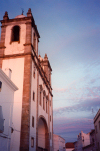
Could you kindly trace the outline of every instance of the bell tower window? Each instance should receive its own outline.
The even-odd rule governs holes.
[[[20,27],[18,26],[14,26],[12,30],[12,42],[17,41],[19,41],[20,31]]]

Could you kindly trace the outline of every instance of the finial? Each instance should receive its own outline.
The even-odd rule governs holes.
[[[8,12],[6,10],[5,13],[3,17],[3,20],[8,20],[9,19],[8,14]]]
[[[27,17],[28,17],[32,16],[31,9],[30,7],[27,13]]]
[[[47,54],[45,54],[44,59],[47,60],[48,60]]]

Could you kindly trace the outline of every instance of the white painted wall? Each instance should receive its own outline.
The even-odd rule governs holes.
[[[2,86],[0,94],[0,106],[2,106],[2,108],[3,118],[5,119],[4,122],[4,132],[2,133],[0,133],[0,151],[6,151],[10,150],[11,134],[12,121],[13,111],[14,94],[14,91],[18,89],[17,88],[6,75],[6,74],[3,73],[1,69],[0,70],[0,81],[2,82]],[[5,136],[6,138],[3,137]]]
[[[18,58],[14,59],[7,59],[3,60],[3,63],[2,68],[5,73],[5,69],[8,68],[10,68],[12,70],[11,79],[17,86],[19,89],[19,90],[15,92],[14,96],[14,100],[13,115],[13,128],[15,129],[11,137],[11,151],[19,151],[20,140],[20,136],[21,120],[22,105],[22,101],[23,87],[23,82],[24,66],[24,58]]]
[[[29,146],[30,150],[31,151],[35,151],[36,149],[36,111],[37,97],[37,72],[36,68],[34,64],[34,62],[32,62],[32,70],[31,85],[31,103],[30,108],[31,106],[30,113],[31,111],[30,118],[30,148]],[[34,148],[31,147],[31,137],[35,138],[34,139]],[[32,127],[32,115],[34,118],[34,127]],[[35,93],[35,100],[33,100],[33,90]],[[33,77],[33,73],[35,69],[35,78]]]
[[[53,134],[53,139],[54,147],[53,145],[54,149],[53,151],[59,151],[57,150],[61,151],[65,151],[65,142],[64,138],[60,137],[59,135]]]

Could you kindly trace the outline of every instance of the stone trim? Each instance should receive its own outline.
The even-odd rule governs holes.
[[[2,70],[2,59],[0,59],[0,67]]]
[[[29,145],[30,129],[30,110],[31,94],[31,78],[32,72],[31,74],[32,70],[31,72],[32,66],[32,62],[31,55],[26,55],[24,59],[25,59],[24,66],[24,75],[23,90],[22,106],[22,112],[21,127],[20,143],[20,151],[29,151]]]
[[[4,46],[5,44],[5,38],[6,30],[6,26],[0,26],[2,27],[1,30],[1,37],[0,46],[2,47],[6,47]]]
[[[40,64],[39,60],[34,50],[31,52],[31,49],[32,45],[27,45],[29,46],[25,46],[25,52],[24,53],[9,55],[1,55],[0,58],[4,59],[7,58],[17,58],[28,55],[31,55],[32,59],[34,62],[36,67],[39,72],[40,75],[46,86],[49,91],[50,95],[53,96],[52,93],[52,89],[50,84],[49,81],[48,81],[46,76],[41,65]],[[34,53],[35,54],[32,53],[33,51]]]

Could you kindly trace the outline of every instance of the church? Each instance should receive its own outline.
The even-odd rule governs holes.
[[[32,14],[30,7],[26,16],[22,14],[17,16],[13,19],[9,19],[8,12],[4,13],[3,20],[1,20],[1,29],[0,52],[0,67],[18,88],[18,89],[14,94],[14,100],[12,120],[12,129],[13,129],[10,140],[10,151],[53,151],[53,102],[52,98],[53,98],[51,82],[51,77],[52,69],[50,63],[48,59],[47,54],[45,54],[43,59],[38,53],[38,45],[40,36]]]

